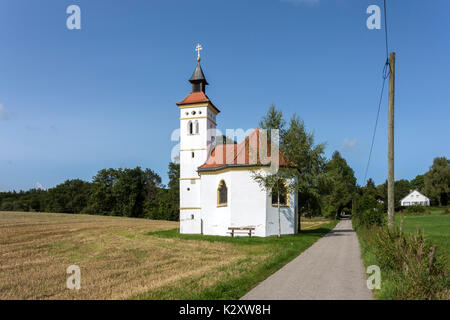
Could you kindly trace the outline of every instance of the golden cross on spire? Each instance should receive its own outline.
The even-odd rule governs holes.
[[[198,55],[197,58],[198,63],[200,60],[200,51],[203,49],[201,45],[199,43],[196,45],[195,52],[196,50]]]

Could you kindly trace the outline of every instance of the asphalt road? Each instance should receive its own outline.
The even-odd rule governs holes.
[[[352,300],[359,299],[364,300],[373,299],[372,293],[367,287],[365,270],[361,259],[359,242],[350,220],[341,220],[335,228],[296,258],[261,283],[245,295],[242,299],[247,300],[259,299],[264,300],[314,300],[318,299],[331,300]]]

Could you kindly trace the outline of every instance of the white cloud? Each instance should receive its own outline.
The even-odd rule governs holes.
[[[0,104],[0,120],[5,120],[9,117],[8,116],[2,104]]]
[[[354,138],[350,140],[349,138],[344,138],[342,148],[343,151],[349,151],[354,148],[357,144],[357,140],[358,139]]]
[[[36,188],[38,189],[45,190],[45,189],[40,182],[36,182]]]
[[[303,5],[315,5],[319,3],[319,0],[279,0],[282,2],[287,2],[292,4],[296,6]]]

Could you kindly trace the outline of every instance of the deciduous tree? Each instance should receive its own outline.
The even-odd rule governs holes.
[[[325,171],[321,178],[321,185],[322,199],[324,210],[324,215],[338,217],[344,208],[351,207],[352,198],[356,189],[356,180],[353,169],[349,167],[346,161],[337,150],[335,151],[332,156],[331,160],[325,165]]]
[[[424,192],[432,201],[440,206],[447,205],[450,197],[450,160],[445,157],[438,157],[434,159],[433,164],[430,169],[425,175],[424,180]]]

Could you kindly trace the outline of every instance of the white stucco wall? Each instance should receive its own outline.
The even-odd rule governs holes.
[[[181,178],[180,183],[180,197],[180,208],[200,208],[201,204],[200,195],[200,186],[201,184],[200,179],[190,179],[186,180]]]
[[[245,227],[250,226],[255,227],[255,236],[265,236],[265,194],[260,189],[256,182],[251,178],[249,170],[231,170],[222,173],[214,174],[201,174],[201,182],[202,216],[204,227],[204,234],[229,235],[228,226]],[[228,191],[228,200],[226,207],[217,207],[217,189],[221,180],[225,181]]]
[[[180,213],[180,233],[187,234],[200,234],[201,232],[201,210],[189,209],[187,210],[181,210]]]
[[[280,216],[281,234],[293,234],[297,232],[298,219],[297,208],[297,192],[291,192],[289,195],[289,206],[280,206]],[[278,235],[278,208],[276,205],[272,205],[271,200],[271,196],[270,192],[267,192],[266,202],[267,207],[266,236],[274,235]]]
[[[254,232],[255,236],[266,236],[265,231],[265,214],[266,210],[265,197],[265,193],[253,179],[250,170],[237,170],[235,171],[230,171],[232,178],[232,184],[228,191],[229,191],[229,201],[231,204],[231,212],[230,227],[242,227],[251,226],[256,228]]]
[[[180,233],[201,233],[201,218],[200,177],[197,172],[197,168],[203,164],[207,159],[211,143],[211,136],[215,136],[215,124],[216,114],[207,108],[206,104],[202,106],[186,107],[180,108]],[[189,121],[194,124],[194,131],[191,135],[188,128]],[[197,121],[199,130],[197,134],[195,125]]]
[[[217,207],[217,190],[219,183],[223,178],[229,191],[232,183],[229,173],[230,172],[217,175],[201,175],[201,214],[203,221],[203,233],[209,235],[226,235],[227,228],[230,224],[230,208],[231,208],[229,196],[228,197],[228,206]]]
[[[425,196],[416,190],[414,190],[414,191],[401,200],[401,205],[404,206],[418,205],[429,206],[430,204],[430,199]]]
[[[201,218],[203,221],[203,230],[204,234],[229,236],[229,232],[228,227],[255,227],[254,235],[263,237],[278,234],[278,214],[277,209],[271,206],[270,197],[270,193],[261,189],[259,185],[254,181],[250,170],[242,170],[241,168],[214,174],[201,174]],[[296,207],[297,199],[295,193],[290,194],[290,207],[281,207],[281,228],[282,234],[292,234],[296,232]],[[228,189],[228,202],[226,207],[217,207],[217,189],[221,180],[224,180]]]

